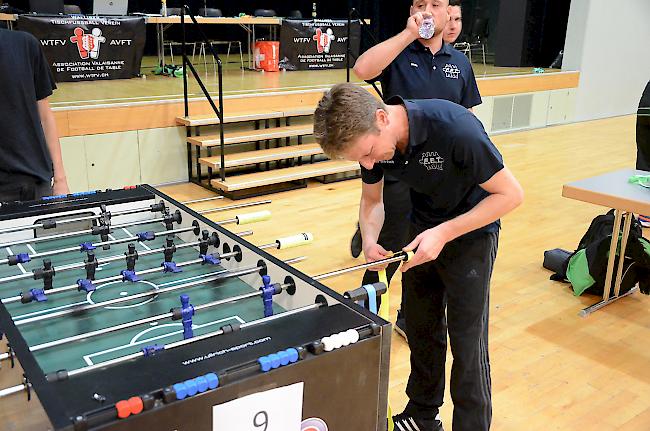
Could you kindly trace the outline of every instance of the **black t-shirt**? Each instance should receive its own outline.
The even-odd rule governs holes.
[[[490,194],[478,185],[487,181],[504,167],[501,155],[489,138],[479,120],[468,110],[451,102],[437,99],[423,100],[405,100],[395,96],[386,103],[391,104],[403,104],[407,111],[409,126],[409,140],[405,155],[397,151],[393,159],[375,163],[373,170],[361,169],[363,183],[374,184],[381,180],[385,172],[410,186],[413,207],[411,218],[414,223],[423,228],[433,227],[467,212]],[[498,221],[477,230],[485,232],[496,232],[499,228]]]
[[[408,45],[389,65],[379,76],[371,81],[380,81],[384,98],[387,100],[396,95],[406,99],[441,99],[448,100],[469,109],[482,103],[472,66],[465,55],[444,42],[439,51],[434,54],[417,40]],[[386,179],[387,183],[397,181],[389,174]]]
[[[636,167],[641,170],[650,171],[650,80],[646,86],[641,98],[637,115],[636,137],[637,145],[637,162]]]
[[[15,173],[30,176],[48,183],[53,175],[52,162],[46,143],[39,115],[37,102],[50,96],[56,87],[49,65],[41,49],[39,41],[33,35],[23,32],[0,29],[0,116],[3,126],[0,135],[0,182],[7,182],[7,174]]]
[[[406,99],[430,99],[434,98],[448,100],[467,108],[471,108],[482,103],[474,73],[471,65],[466,56],[449,45],[444,43],[439,51],[433,55],[423,44],[416,40],[404,49],[376,79],[381,82],[384,98],[388,99],[394,96],[400,96]]]

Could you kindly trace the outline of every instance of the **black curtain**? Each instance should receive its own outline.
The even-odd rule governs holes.
[[[496,66],[517,66],[548,67],[563,48],[565,40],[570,6],[570,1],[564,0],[501,0],[499,19],[497,30],[497,43],[495,47],[496,55],[495,62]]]

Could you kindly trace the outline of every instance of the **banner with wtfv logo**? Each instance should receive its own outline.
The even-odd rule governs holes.
[[[280,68],[291,70],[316,70],[345,68],[348,25],[346,20],[319,19],[307,20],[299,20],[283,19],[280,36]],[[354,66],[354,61],[359,54],[360,38],[360,25],[359,20],[351,21],[350,36],[350,46],[352,55],[350,61],[350,67]]]
[[[131,78],[139,75],[146,35],[145,28],[145,21],[143,17],[102,17],[56,16],[35,16],[21,15],[18,20],[18,29],[33,34],[40,42],[57,82],[69,82],[90,80]]]

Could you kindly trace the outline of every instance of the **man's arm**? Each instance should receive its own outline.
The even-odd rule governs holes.
[[[401,267],[403,272],[414,266],[436,259],[446,243],[451,241],[458,237],[487,225],[497,220],[518,206],[523,202],[524,193],[522,188],[508,168],[504,167],[487,181],[479,186],[491,194],[471,210],[455,218],[423,232],[404,248],[405,252],[418,249],[414,257]]]
[[[363,245],[364,255],[367,261],[372,261],[384,258],[387,253],[385,249],[377,244],[379,234],[383,225],[384,219],[383,188],[383,179],[374,184],[370,184],[362,183],[362,191],[359,214],[359,221]]]
[[[67,194],[69,190],[61,153],[61,149],[55,119],[49,104],[48,97],[38,101],[38,109],[40,118],[45,136],[47,146],[52,160],[54,172],[53,171],[54,179],[53,191],[54,195]]]
[[[369,49],[358,58],[353,69],[357,77],[363,80],[369,80],[378,77],[387,66],[411,43],[419,37],[419,27],[424,19],[422,13],[417,13],[408,19],[406,28],[401,32],[395,36]]]

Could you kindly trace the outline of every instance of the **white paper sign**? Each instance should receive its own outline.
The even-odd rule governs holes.
[[[213,406],[213,431],[301,431],[304,381],[296,384],[249,395],[223,404]]]

